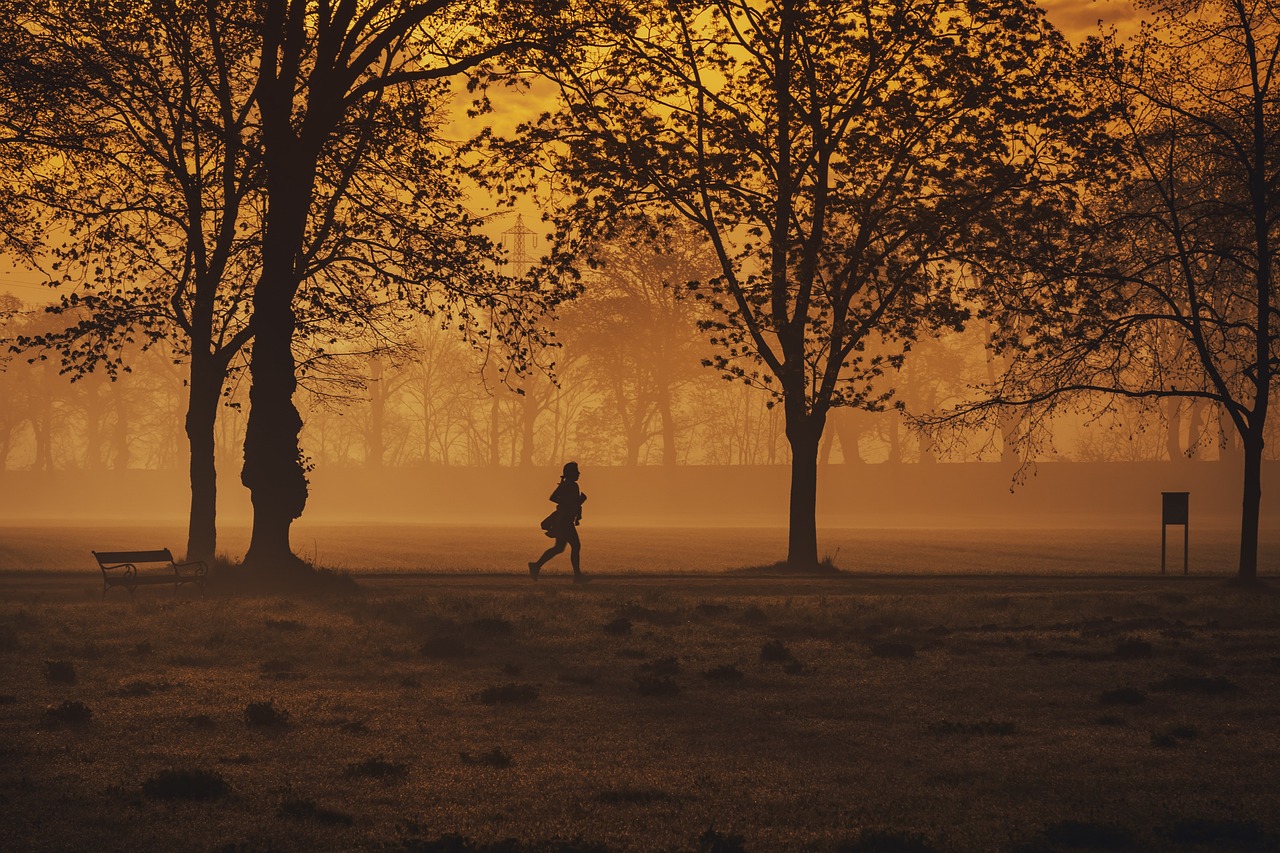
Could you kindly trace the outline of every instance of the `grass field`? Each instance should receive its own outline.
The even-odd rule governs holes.
[[[189,590],[113,591],[104,603],[90,576],[0,574],[0,850],[82,850],[733,851],[887,851],[1272,850],[1280,838],[1280,601],[1273,593],[1228,589],[1218,577],[838,577],[812,579],[710,574],[669,577],[606,577],[575,587],[562,576],[394,575],[361,578],[359,592],[342,598],[196,596]]]

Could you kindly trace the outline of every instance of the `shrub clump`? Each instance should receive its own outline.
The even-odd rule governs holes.
[[[273,699],[262,702],[249,703],[244,709],[243,716],[246,724],[252,727],[267,729],[281,729],[287,727],[290,714],[287,710],[275,707]]]
[[[760,653],[760,661],[768,663],[786,663],[796,660],[791,652],[780,639],[774,639],[764,644]]]
[[[1151,684],[1151,689],[1160,692],[1171,692],[1206,695],[1222,695],[1240,692],[1243,688],[1223,676],[1172,675],[1160,681]]]
[[[721,832],[711,826],[698,837],[696,850],[700,853],[746,853],[745,839],[741,834],[730,832]]]
[[[177,768],[164,770],[148,778],[143,785],[143,793],[152,798],[168,800],[213,801],[226,796],[230,791],[230,786],[222,776],[216,772],[204,769]]]
[[[602,626],[604,633],[611,636],[628,636],[632,633],[633,625],[630,619],[623,617],[618,617]]]
[[[1225,820],[1194,818],[1181,820],[1161,832],[1172,842],[1182,845],[1201,845],[1218,849],[1229,849],[1245,851],[1271,851],[1277,848],[1276,840],[1260,825],[1254,821]]]
[[[1046,839],[1051,843],[1068,847],[1107,850],[1126,850],[1135,848],[1136,840],[1128,830],[1107,824],[1069,820],[1065,820],[1049,826],[1045,832]]]
[[[736,682],[741,680],[745,676],[740,669],[734,664],[726,664],[707,670],[702,673],[703,678],[715,682]]]
[[[281,802],[277,812],[280,817],[286,817],[299,820],[307,820],[328,825],[350,826],[354,824],[354,818],[348,814],[319,806],[312,800],[307,799],[291,798]]]
[[[49,724],[57,724],[80,725],[88,723],[93,715],[93,710],[79,700],[65,700],[59,704],[48,706],[44,713],[44,721]]]
[[[471,654],[472,649],[455,636],[445,635],[439,635],[427,639],[419,649],[419,654],[424,657],[440,660],[461,658]]]
[[[505,638],[513,636],[514,630],[512,623],[507,620],[499,618],[487,617],[474,620],[471,624],[472,631],[479,636],[491,638]]]
[[[356,777],[376,779],[384,781],[392,781],[404,778],[408,772],[408,768],[406,764],[390,762],[379,756],[374,756],[348,765],[345,771],[346,777]]]
[[[873,829],[866,829],[861,832],[857,838],[838,847],[839,853],[935,853],[936,848],[928,838],[918,833]]]
[[[910,643],[890,641],[886,641],[873,644],[870,648],[870,653],[875,657],[890,659],[913,659],[916,655],[916,650]]]
[[[641,664],[639,668],[641,672],[656,676],[673,676],[679,674],[681,668],[676,657],[664,657],[648,663]]]
[[[1126,638],[1117,642],[1113,655],[1117,660],[1131,660],[1150,659],[1153,655],[1153,648],[1151,644],[1144,640],[1133,638]]]
[[[662,697],[669,697],[677,695],[682,691],[680,687],[671,677],[661,676],[642,676],[637,678],[637,691],[641,696]]]
[[[540,692],[536,685],[510,683],[505,685],[489,687],[476,694],[476,699],[480,702],[488,705],[531,702],[539,698]]]
[[[68,660],[45,660],[43,668],[44,676],[47,682],[51,684],[76,685],[77,681],[77,673],[74,663]]]
[[[488,751],[474,756],[464,751],[458,754],[463,764],[470,766],[483,766],[498,769],[506,769],[512,767],[515,763],[513,757],[497,746]]]

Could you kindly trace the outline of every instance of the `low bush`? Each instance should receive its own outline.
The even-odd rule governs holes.
[[[702,677],[710,681],[719,682],[734,682],[742,680],[744,675],[740,669],[734,664],[727,664],[711,668],[703,672]]]
[[[637,678],[637,691],[641,696],[660,697],[668,697],[678,695],[681,691],[680,686],[670,677],[662,676],[658,677],[650,676],[642,676]]]
[[[458,754],[463,764],[470,766],[483,766],[498,769],[506,769],[512,767],[514,763],[513,757],[497,746],[488,751],[474,756],[464,751]]]
[[[306,799],[290,798],[282,801],[277,811],[278,816],[299,820],[312,821],[327,825],[350,826],[354,824],[354,818],[348,814],[319,806],[312,800]]]
[[[392,781],[404,778],[408,773],[408,765],[401,763],[390,762],[379,756],[375,756],[348,765],[344,774],[348,777],[357,777],[375,779],[386,781]]]
[[[164,770],[148,778],[143,784],[142,788],[145,795],[153,798],[167,800],[208,801],[218,800],[230,793],[230,786],[222,776],[216,772],[204,769],[177,768]]]
[[[1213,695],[1222,695],[1241,692],[1242,688],[1228,679],[1221,676],[1172,675],[1150,685],[1151,689],[1158,692],[1172,692],[1188,694]]]
[[[43,667],[45,680],[50,684],[75,685],[78,681],[76,668],[73,662],[68,660],[45,660]]]
[[[274,706],[274,699],[263,702],[248,703],[243,712],[243,717],[246,724],[254,728],[269,729],[282,729],[287,726],[290,716],[289,711]]]
[[[488,705],[531,702],[537,699],[541,693],[537,686],[526,684],[509,683],[505,685],[489,687],[479,692],[475,698],[480,702]]]
[[[462,658],[471,654],[473,650],[457,637],[449,635],[437,635],[426,640],[419,649],[419,654],[424,657],[438,660]]]
[[[630,619],[623,617],[619,617],[603,625],[603,632],[611,636],[628,636],[632,633],[633,625]]]
[[[763,645],[760,654],[760,661],[768,663],[785,663],[795,660],[792,653],[780,639],[773,639]]]
[[[44,721],[49,724],[81,725],[88,723],[93,715],[93,710],[79,700],[65,700],[58,704],[48,706],[44,711]]]

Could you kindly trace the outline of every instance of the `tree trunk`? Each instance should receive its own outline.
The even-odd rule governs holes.
[[[125,388],[117,380],[112,387],[112,401],[115,412],[115,420],[112,436],[112,443],[114,447],[114,458],[113,465],[116,470],[127,470],[131,459],[129,439],[129,406]]]
[[[825,467],[829,465],[832,451],[836,436],[836,430],[830,429],[825,431],[819,449],[818,462],[820,466]]]
[[[188,537],[186,554],[188,560],[210,560],[215,556],[217,543],[216,516],[217,486],[215,434],[217,412],[222,390],[222,378],[209,355],[196,350],[192,354],[188,408],[185,425],[190,452],[189,471],[191,496]]]
[[[369,420],[366,432],[365,463],[368,468],[379,470],[383,467],[385,454],[385,433],[386,393],[382,360],[375,356],[369,360]]]
[[[668,467],[677,465],[676,427],[673,414],[670,388],[664,383],[659,383],[657,395],[657,405],[660,416],[663,445],[663,465]]]
[[[531,468],[533,464],[536,419],[539,413],[540,403],[532,387],[533,379],[525,382],[525,393],[521,399],[522,438],[519,465],[523,468]]]
[[[296,321],[292,306],[292,288],[259,286],[254,301],[255,340],[251,363],[250,413],[246,430],[242,482],[250,490],[254,514],[250,546],[244,564],[256,567],[278,566],[298,562],[290,547],[290,529],[292,522],[302,514],[308,495],[299,442],[302,420],[293,402],[296,383],[292,341]]]
[[[1238,575],[1242,580],[1254,580],[1257,575],[1261,488],[1261,472],[1264,444],[1259,430],[1259,435],[1249,435],[1244,438],[1244,457],[1240,552]]]
[[[1182,402],[1179,398],[1174,397],[1167,400],[1166,409],[1167,428],[1166,433],[1166,451],[1170,462],[1185,461],[1181,443],[1181,430],[1182,420],[1181,416]]]
[[[489,417],[489,431],[488,464],[492,467],[497,467],[501,464],[500,453],[500,445],[501,425],[500,421],[501,411],[497,388],[491,390],[491,401]]]
[[[791,477],[789,511],[789,531],[787,563],[792,569],[815,570],[818,566],[816,523],[817,460],[825,419],[824,415],[807,413],[802,403],[793,405],[789,400],[785,403],[786,433],[791,451]]]
[[[33,416],[31,421],[35,435],[36,451],[35,470],[52,471],[54,467],[52,450],[53,416],[53,374],[48,362],[44,362],[40,371]]]
[[[1200,400],[1194,400],[1190,408],[1186,457],[1189,461],[1199,459],[1201,455],[1201,442],[1203,438],[1202,433],[1205,429],[1204,420],[1205,403]]]
[[[864,416],[861,410],[845,409],[836,409],[838,417],[833,424],[839,439],[844,464],[858,464],[864,461],[860,455],[859,440],[862,431],[861,422]]]
[[[783,413],[786,417],[787,442],[791,445],[791,502],[788,514],[787,553],[787,566],[804,571],[811,571],[818,568],[818,449],[827,419],[826,412],[811,414],[806,409],[803,392],[783,396]]]
[[[102,450],[101,428],[103,417],[103,407],[100,393],[101,377],[95,373],[82,381],[84,398],[83,408],[85,419],[85,456],[84,469],[91,471],[99,470],[105,467]]]

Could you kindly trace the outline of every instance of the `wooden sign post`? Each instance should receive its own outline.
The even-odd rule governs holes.
[[[1189,528],[1189,492],[1162,492],[1162,542],[1161,573],[1166,574],[1167,537],[1167,525],[1182,525],[1184,529],[1184,575],[1188,574]]]

